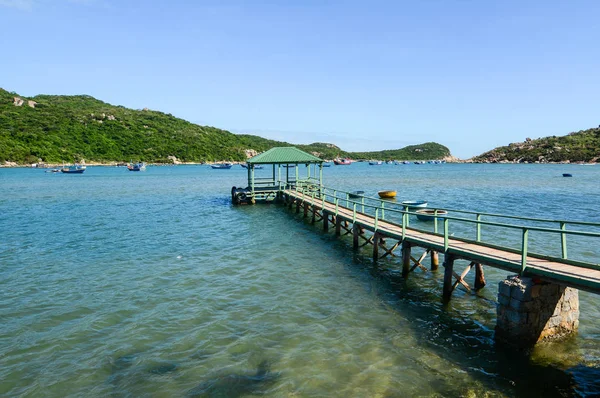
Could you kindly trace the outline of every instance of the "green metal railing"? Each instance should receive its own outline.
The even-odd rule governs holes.
[[[442,208],[427,208],[433,211],[433,234],[443,236],[444,250],[448,250],[450,238],[515,252],[515,249],[499,246],[482,240],[481,229],[482,225],[521,231],[520,247],[517,252],[521,253],[521,264],[520,271],[524,272],[527,266],[527,255],[534,257],[573,265],[585,268],[600,269],[600,264],[568,259],[567,236],[574,236],[600,238],[600,233],[577,230],[567,230],[567,225],[574,226],[582,226],[600,228],[600,223],[578,221],[556,220],[479,212]],[[402,239],[404,239],[409,223],[409,216],[419,214],[415,211],[411,211],[408,206],[380,199],[364,196],[353,200],[348,192],[315,184],[309,180],[299,180],[293,188],[311,198],[311,204],[320,201],[323,208],[326,202],[334,204],[336,217],[339,212],[341,200],[347,209],[352,211],[352,217],[355,222],[357,214],[372,215],[374,219],[374,230],[377,231],[380,225],[380,220],[402,228]],[[557,257],[533,253],[529,251],[529,231],[542,232],[559,235],[560,239],[561,256]],[[454,238],[450,230],[450,221],[471,224],[475,224],[475,239],[461,238]],[[483,220],[482,216],[517,220],[527,223],[547,223],[558,224],[558,228],[552,228],[493,221]],[[474,215],[475,219],[438,214],[441,210],[462,215]],[[401,223],[386,220],[386,214],[400,215]],[[443,222],[443,233],[438,233],[438,222],[441,218]],[[416,228],[410,228],[416,231],[430,233],[430,231]],[[360,212],[356,209],[360,205]]]

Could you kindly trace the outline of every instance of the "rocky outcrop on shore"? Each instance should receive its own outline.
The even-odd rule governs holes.
[[[528,138],[523,142],[512,143],[506,146],[499,147],[468,160],[468,162],[477,163],[596,163],[600,158],[600,127],[570,133],[565,136],[552,136],[535,139]]]

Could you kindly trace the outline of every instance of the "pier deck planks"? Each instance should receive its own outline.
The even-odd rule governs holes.
[[[585,268],[569,264],[547,260],[532,256],[527,256],[525,276],[534,276],[547,281],[561,284],[595,293],[600,295],[600,270]],[[521,254],[473,243],[465,242],[455,238],[449,238],[447,254],[451,254],[464,259],[514,272],[520,273],[522,258]],[[406,227],[404,239],[414,245],[430,249],[444,253],[444,237]],[[402,227],[383,220],[377,220],[377,232],[393,239],[402,240]],[[375,232],[375,217],[357,212],[355,223],[372,232]],[[351,222],[353,221],[353,210],[339,205],[337,211],[337,215],[340,219]],[[336,205],[326,201],[322,209],[322,200],[314,200],[315,209],[322,210],[334,215],[336,211]],[[285,190],[284,193],[300,201],[311,203],[312,198],[294,190]]]

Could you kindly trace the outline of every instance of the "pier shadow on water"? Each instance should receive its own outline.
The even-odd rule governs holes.
[[[480,312],[495,313],[496,301],[473,292],[466,300],[482,300],[486,309],[475,308],[464,311],[457,305],[442,302],[442,279],[443,275],[442,258],[440,258],[440,271],[417,275],[412,273],[406,278],[402,277],[400,270],[402,266],[398,259],[385,259],[373,262],[369,251],[353,251],[351,237],[338,238],[329,233],[315,231],[323,237],[342,258],[347,258],[351,265],[369,274],[376,282],[379,296],[393,296],[397,299],[391,303],[387,300],[386,306],[399,313],[408,320],[408,326],[413,329],[418,346],[426,348],[463,371],[480,384],[475,391],[468,386],[448,379],[447,374],[440,374],[430,385],[442,396],[479,396],[484,393],[479,389],[483,386],[486,396],[536,396],[551,397],[600,396],[600,368],[584,365],[582,357],[572,353],[577,351],[575,337],[555,343],[543,343],[548,351],[555,351],[555,347],[563,347],[562,351],[567,351],[566,359],[556,357],[548,361],[539,361],[531,351],[521,351],[495,343],[494,330],[480,321],[474,313]],[[321,224],[312,225],[306,220],[304,228],[318,228]],[[394,331],[382,330],[384,335]],[[487,284],[499,281],[490,279]],[[435,369],[428,369],[435,375]]]

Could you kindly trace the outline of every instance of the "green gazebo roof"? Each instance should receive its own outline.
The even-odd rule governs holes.
[[[295,164],[318,163],[323,163],[323,160],[313,155],[300,150],[294,147],[274,147],[267,151],[255,156],[247,161],[248,164]]]

